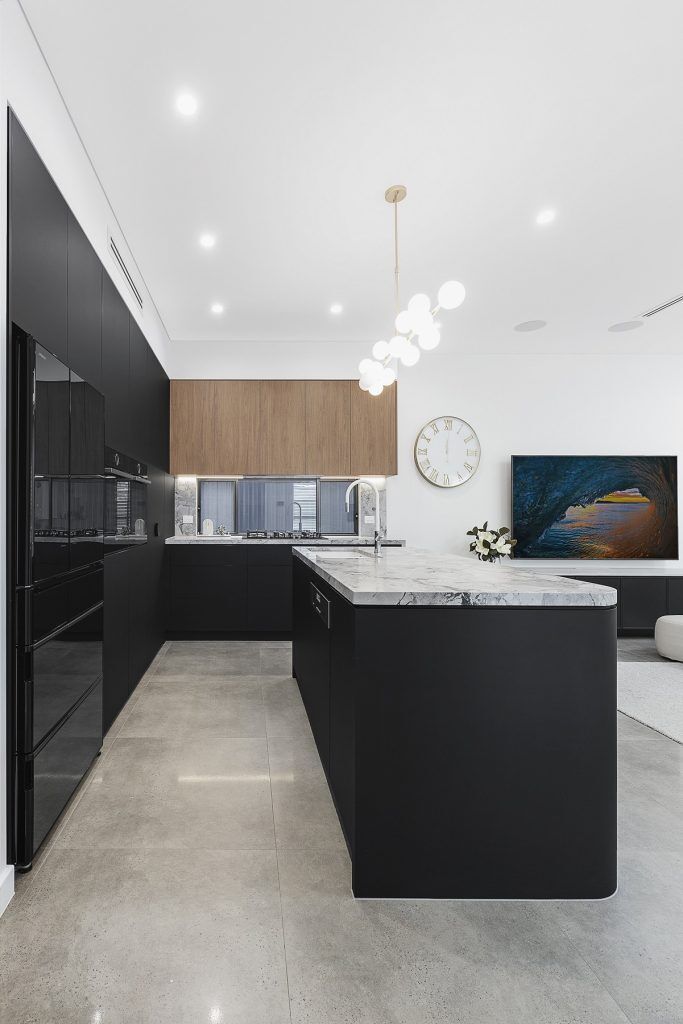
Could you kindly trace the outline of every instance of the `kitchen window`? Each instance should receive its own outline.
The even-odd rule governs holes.
[[[352,492],[350,512],[345,510],[345,494],[349,481],[323,480],[316,478],[252,477],[235,480],[198,479],[198,527],[202,533],[205,520],[211,520],[215,534],[223,527],[226,533],[244,534],[254,531],[283,532],[319,532],[330,535],[354,535],[357,531],[356,501],[357,491]]]

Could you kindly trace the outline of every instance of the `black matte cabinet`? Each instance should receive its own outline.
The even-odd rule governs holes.
[[[625,631],[632,630],[653,630],[657,618],[667,613],[667,581],[665,577],[632,577],[621,577],[621,629]]]
[[[667,614],[683,615],[683,577],[670,577],[668,580],[668,591]]]
[[[68,221],[68,281],[67,285],[68,329],[68,363],[71,369],[96,389],[102,390],[102,283],[103,269],[99,258],[73,215],[69,210]]]
[[[248,581],[247,604],[247,629],[256,632],[290,632],[292,627],[292,554],[290,545],[256,545],[247,549]]]
[[[108,446],[132,455],[137,455],[134,449],[136,440],[131,416],[129,383],[130,375],[129,331],[129,310],[108,274],[104,272],[102,292],[102,389],[105,396],[105,439]]]
[[[329,773],[330,733],[330,681],[331,623],[334,613],[334,607],[330,611],[329,622],[317,609],[321,602],[331,601],[331,593],[319,578],[312,580],[311,575],[297,560],[294,565],[294,603],[297,613],[295,618],[293,640],[296,653],[295,674],[323,767]]]
[[[131,314],[129,325],[130,378],[129,385],[131,426],[137,445],[137,449],[129,453],[146,462],[153,461],[153,446],[151,438],[152,431],[151,426],[155,411],[152,405],[147,376],[147,343],[136,321]]]
[[[58,189],[16,118],[10,113],[9,128],[10,162],[9,185],[9,223],[10,269],[9,292],[11,319],[63,362],[67,362],[67,254],[68,208]]]
[[[105,559],[104,572],[104,643],[103,730],[105,734],[129,697],[129,561],[128,552],[120,552],[109,556]]]

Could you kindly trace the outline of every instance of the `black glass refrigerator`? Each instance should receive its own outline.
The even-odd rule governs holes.
[[[13,680],[11,718],[13,773],[11,821],[15,863],[19,869],[28,870],[36,853],[102,746],[102,716],[104,500],[104,400],[102,395],[26,334],[12,324],[12,483],[10,524],[12,557]]]

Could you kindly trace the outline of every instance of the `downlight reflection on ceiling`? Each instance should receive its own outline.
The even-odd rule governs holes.
[[[614,333],[626,332],[640,328],[644,325],[644,320],[629,320],[631,321],[618,322],[608,327],[608,331]]]
[[[538,319],[536,320],[531,320],[519,323],[514,326],[514,330],[518,332],[530,332],[542,329],[547,326],[547,322],[543,320]]]

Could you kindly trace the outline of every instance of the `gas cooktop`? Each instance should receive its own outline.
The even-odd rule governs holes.
[[[318,532],[312,531],[249,531],[245,534],[247,539],[276,539],[297,540],[320,539],[326,539],[324,535]]]

